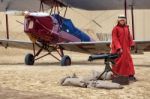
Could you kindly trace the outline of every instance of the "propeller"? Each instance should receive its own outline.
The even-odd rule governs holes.
[[[16,22],[22,25],[24,25],[24,23],[20,21],[16,20]]]

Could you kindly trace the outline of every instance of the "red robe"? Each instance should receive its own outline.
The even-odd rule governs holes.
[[[127,25],[123,26],[118,25],[116,26],[115,26],[112,32],[112,40],[111,49],[111,53],[115,53],[120,49],[122,49],[123,50],[121,56],[117,59],[115,61],[116,64],[112,67],[112,69],[115,73],[125,76],[133,75],[135,74],[134,67],[132,59],[130,52],[131,45],[132,47],[134,44],[132,37],[130,33],[129,28]]]

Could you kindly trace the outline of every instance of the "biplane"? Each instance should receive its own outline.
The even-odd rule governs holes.
[[[61,65],[62,66],[66,66],[71,65],[71,58],[67,55],[64,54],[64,50],[77,52],[91,54],[109,53],[110,49],[109,45],[110,45],[111,41],[95,41],[89,36],[85,33],[76,27],[71,20],[64,17],[67,11],[68,6],[69,7],[73,7],[86,10],[105,10],[124,9],[126,17],[127,13],[128,5],[132,5],[132,11],[134,9],[133,8],[138,9],[149,9],[150,7],[150,1],[148,0],[91,0],[38,0],[1,0],[0,3],[0,11],[5,12],[6,10],[6,34],[7,38],[5,39],[0,39],[0,45],[6,47],[11,47],[25,49],[29,49],[33,50],[33,54],[27,54],[25,57],[25,64],[28,65],[32,65],[36,62],[35,61],[40,59],[48,55],[50,55],[60,61]],[[32,42],[22,41],[10,40],[9,38],[8,17],[9,11],[15,11],[27,11],[22,13],[25,16],[24,21],[24,31],[28,36]],[[137,53],[143,51],[150,51],[150,41],[139,41],[135,40],[136,46],[135,44],[134,53]],[[64,14],[64,16],[60,16],[59,13],[59,7],[63,7],[67,9],[66,10]],[[53,52],[57,52],[60,57],[60,58],[56,57],[53,53]],[[44,11],[48,9],[50,9],[50,13],[45,13]],[[42,56],[40,55],[43,50],[47,53],[43,55]],[[132,17],[132,22],[134,22],[134,17]],[[34,11],[41,11],[39,12],[32,12]],[[134,27],[132,32],[134,33]]]

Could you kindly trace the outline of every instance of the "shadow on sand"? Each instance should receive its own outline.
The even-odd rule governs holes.
[[[87,66],[88,64],[88,66],[99,65],[104,65],[103,62],[95,62],[81,61],[74,61],[73,60],[72,65],[83,65]],[[38,62],[33,65],[35,66],[60,66],[60,62]],[[9,63],[0,63],[0,65],[26,65],[22,62],[18,62],[12,63],[7,62]]]
[[[102,61],[96,62],[98,61],[94,62],[82,61],[73,61],[72,64],[72,66],[76,65],[81,66],[104,66],[104,62]],[[60,62],[37,62],[39,63],[36,63],[32,66],[60,66]],[[27,66],[29,65],[26,65],[22,62],[18,62],[16,63],[0,63],[0,65],[13,65],[11,66],[18,65],[22,65]],[[150,67],[150,65],[146,64],[136,64],[135,67]]]

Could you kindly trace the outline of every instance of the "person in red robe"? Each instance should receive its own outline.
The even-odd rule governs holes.
[[[120,75],[129,77],[129,80],[136,80],[134,76],[135,74],[135,72],[134,67],[132,59],[130,52],[131,47],[134,46],[134,43],[131,35],[129,30],[129,26],[126,23],[126,17],[121,15],[122,16],[118,16],[118,24],[113,28],[112,33],[112,38],[111,49],[111,53],[116,53],[120,54],[120,57],[115,60],[115,63],[117,63],[113,66],[112,67],[113,72]]]

